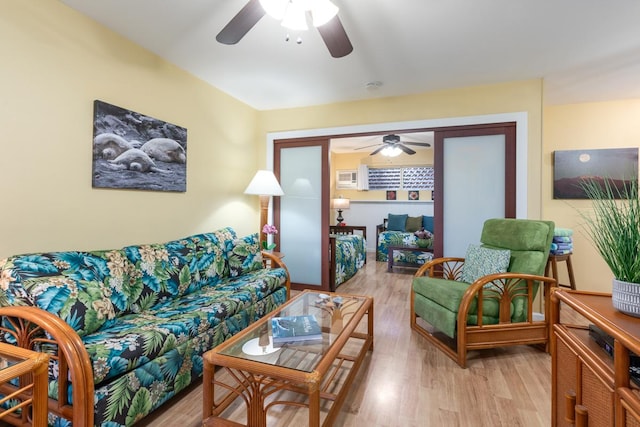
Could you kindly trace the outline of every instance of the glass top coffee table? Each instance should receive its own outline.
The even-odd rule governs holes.
[[[309,416],[308,425],[314,427],[320,426],[321,412],[321,399],[331,403],[322,425],[329,426],[333,424],[352,382],[368,351],[373,351],[373,297],[317,292],[307,290],[297,295],[285,304],[204,355],[203,406],[203,425],[208,426],[246,425],[224,419],[225,411],[237,398],[242,397],[246,405],[247,425],[254,427],[266,427],[268,412],[282,405],[303,406],[308,408]],[[323,331],[320,339],[273,345],[271,322],[272,317],[300,316],[313,315]],[[307,397],[302,402],[300,395]]]

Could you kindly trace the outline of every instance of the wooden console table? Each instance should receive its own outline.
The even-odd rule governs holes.
[[[575,291],[553,288],[551,298],[552,406],[552,426],[639,426],[640,420],[636,417],[640,402],[637,385],[630,381],[630,352],[640,355],[640,319],[621,313],[613,308],[610,294]],[[589,335],[589,325],[594,325],[613,338],[613,357]]]

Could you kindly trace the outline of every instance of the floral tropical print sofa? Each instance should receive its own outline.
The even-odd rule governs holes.
[[[334,291],[337,287],[351,278],[363,267],[366,262],[366,226],[330,226],[330,278],[331,290]],[[354,233],[357,229],[361,234]]]
[[[382,224],[377,225],[376,242],[376,261],[388,262],[388,246],[409,246],[416,245],[417,238],[414,233],[419,230],[424,229],[433,234],[434,225],[432,216],[421,216],[411,217],[406,214],[390,214],[384,219]],[[396,262],[403,262],[417,264],[422,264],[429,261],[433,258],[433,254],[421,251],[406,251],[394,251],[394,258]]]
[[[231,227],[164,243],[130,246],[114,250],[38,253],[13,256],[0,261],[0,337],[3,341],[50,353],[52,357],[49,373],[49,424],[57,426],[129,426],[147,415],[197,379],[203,373],[202,354],[249,325],[285,302],[289,296],[290,281],[285,265],[277,258],[261,252],[257,234],[239,238]]]

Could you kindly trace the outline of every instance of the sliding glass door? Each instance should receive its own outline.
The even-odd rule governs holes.
[[[434,209],[437,221],[435,235],[443,237],[436,240],[434,250],[436,256],[451,256],[464,257],[469,243],[479,243],[480,236],[483,224],[486,219],[515,217],[516,209],[516,175],[515,171],[516,157],[515,123],[500,124],[435,131],[435,167],[436,173],[435,184]]]
[[[284,260],[288,268],[295,289],[308,288],[329,290],[328,277],[328,238],[324,235],[328,234],[328,219],[326,214],[329,210],[328,141],[324,140],[311,141],[307,140],[303,142],[288,141],[274,144],[274,166],[284,193],[274,205],[274,217],[279,230],[279,249],[285,256]]]

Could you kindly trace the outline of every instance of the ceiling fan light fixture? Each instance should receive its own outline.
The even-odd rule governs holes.
[[[312,17],[313,26],[318,27],[324,25],[337,15],[339,8],[333,3],[329,0],[313,0],[310,5],[310,9]]]
[[[387,147],[386,147],[380,151],[380,154],[387,157],[395,157],[399,156],[402,152],[402,151],[399,147],[395,146],[389,146]]]
[[[284,18],[287,7],[289,3],[289,0],[259,0],[259,2],[262,7],[268,15],[277,20],[281,20]]]
[[[286,8],[285,14],[282,20],[281,25],[286,28],[296,31],[304,31],[308,29],[306,17],[306,11],[300,2],[291,1]]]

